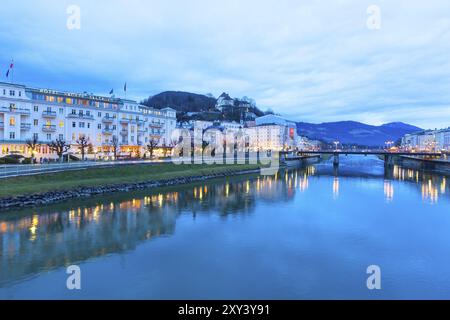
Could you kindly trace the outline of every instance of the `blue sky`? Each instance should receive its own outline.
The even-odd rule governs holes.
[[[25,84],[63,90],[89,91],[98,94],[107,94],[112,87],[119,93],[124,83],[128,83],[128,97],[138,100],[165,90],[178,90],[218,96],[224,91],[235,97],[249,96],[256,100],[262,110],[270,108],[291,119],[314,122],[353,120],[374,124],[402,121],[429,128],[450,126],[450,2],[446,0],[370,0],[303,1],[299,0],[229,0],[153,1],[145,0],[53,1],[49,0],[23,1],[2,0],[0,26],[0,62],[2,81],[11,57],[16,61],[15,81]],[[66,26],[68,15],[65,11],[69,5],[78,5],[81,10],[81,30],[69,30]],[[366,26],[369,5],[377,5],[381,11],[381,30],[371,30]]]

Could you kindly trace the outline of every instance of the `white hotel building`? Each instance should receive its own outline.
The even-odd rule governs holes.
[[[85,93],[73,93],[27,87],[27,86],[0,82],[0,156],[17,153],[29,156],[29,151],[25,142],[35,136],[41,145],[35,157],[55,158],[46,144],[59,138],[72,146],[71,153],[78,153],[77,140],[84,135],[93,146],[94,153],[100,157],[111,156],[113,136],[117,138],[121,155],[141,155],[145,152],[146,146],[151,139],[157,140],[160,146],[171,146],[171,133],[176,127],[176,111],[169,108],[160,110],[141,105],[134,101],[122,99],[98,96]]]

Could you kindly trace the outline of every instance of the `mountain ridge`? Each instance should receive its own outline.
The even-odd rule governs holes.
[[[397,141],[407,134],[423,130],[421,128],[401,122],[392,122],[380,125],[381,126],[370,125],[355,121],[347,120],[349,121],[327,122],[317,124],[302,122],[297,122],[297,130],[300,135],[305,136],[311,139],[323,141],[329,143],[333,142],[336,140],[343,144],[353,144],[363,146],[384,146],[387,141]]]

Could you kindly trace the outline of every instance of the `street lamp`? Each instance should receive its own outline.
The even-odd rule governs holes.
[[[338,151],[338,145],[341,143],[339,141],[335,141],[333,142],[335,145],[335,151]]]

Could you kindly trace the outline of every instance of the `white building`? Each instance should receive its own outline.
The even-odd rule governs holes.
[[[229,107],[233,107],[234,105],[234,99],[233,99],[226,93],[222,93],[217,100],[216,107],[216,108],[222,112]]]
[[[255,120],[257,126],[246,128],[245,132],[248,137],[250,147],[253,151],[262,150],[295,150],[298,146],[298,137],[296,127],[296,123],[274,115],[265,115],[267,116],[260,117]]]
[[[402,147],[405,149],[419,151],[429,151],[450,150],[450,128],[445,129],[437,130],[428,130],[406,135],[402,138]]]
[[[176,111],[170,108],[159,110],[141,105],[134,101],[100,96],[84,93],[65,92],[27,87],[23,85],[0,83],[0,132],[1,156],[14,152],[29,156],[29,150],[26,145],[26,141],[35,137],[41,145],[38,149],[36,157],[43,157],[52,158],[56,156],[50,152],[47,143],[58,139],[63,140],[72,146],[71,152],[78,153],[77,140],[82,136],[86,137],[92,145],[94,153],[99,156],[110,156],[112,140],[119,140],[120,154],[135,155],[144,153],[146,144],[152,139],[157,140],[160,146],[171,146],[171,134],[176,126]]]

